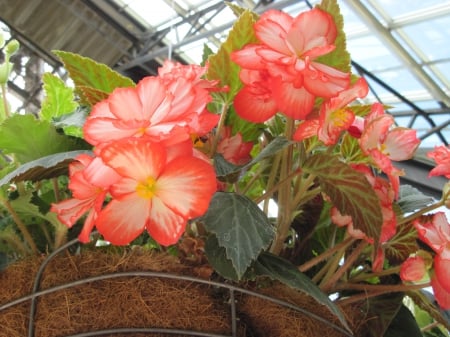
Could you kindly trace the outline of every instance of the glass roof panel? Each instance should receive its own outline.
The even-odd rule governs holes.
[[[380,5],[390,16],[394,17],[407,14],[413,12],[419,11],[442,4],[443,0],[412,0],[404,1],[382,0],[378,0]],[[375,2],[370,0],[367,2]]]
[[[420,22],[416,24],[407,26],[403,28],[406,33],[424,53],[429,60],[433,60],[447,58],[450,56],[450,48],[442,48],[447,44],[450,39],[450,26],[448,17],[441,17],[443,18],[438,18],[424,22]]]

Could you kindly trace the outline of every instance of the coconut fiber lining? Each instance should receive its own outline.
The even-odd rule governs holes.
[[[96,281],[40,296],[37,301],[35,321],[35,337],[61,337],[79,333],[118,328],[166,328],[232,336],[230,296],[228,291],[215,286],[188,281],[153,277],[132,276]],[[61,254],[52,259],[45,269],[39,290],[94,276],[127,271],[145,271],[168,272],[180,275],[192,275],[192,267],[180,263],[178,259],[169,255],[149,252],[148,250],[138,249],[116,252],[95,249],[84,251],[79,255]],[[272,337],[279,336],[317,336],[338,337],[344,335],[323,324],[300,313],[249,295],[239,294],[236,298],[237,323],[236,336]],[[0,306],[31,293],[34,279],[37,271],[44,258],[35,258],[19,261],[0,273]],[[0,311],[0,337],[27,337],[30,305],[30,300]],[[293,298],[289,288],[278,285],[261,290],[268,294],[272,287],[278,297],[300,305],[332,321],[336,321],[329,312],[314,301],[297,292]],[[160,333],[148,334],[116,334],[102,336],[184,336]]]

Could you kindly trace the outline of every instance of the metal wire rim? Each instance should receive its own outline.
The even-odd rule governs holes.
[[[327,325],[338,331],[346,336],[353,337],[353,334],[344,328],[300,307],[285,301],[229,284],[197,278],[192,276],[178,275],[168,273],[145,271],[123,272],[117,272],[94,276],[70,282],[43,290],[39,290],[40,282],[44,271],[49,262],[58,254],[75,244],[79,243],[78,239],[74,239],[51,253],[46,258],[41,264],[36,274],[31,294],[22,297],[0,306],[1,311],[13,306],[27,301],[31,301],[28,329],[28,337],[34,337],[34,319],[36,311],[37,299],[41,296],[69,288],[74,287],[92,282],[117,278],[136,277],[151,277],[185,281],[196,283],[204,284],[228,290],[230,297],[231,325],[232,335],[224,335],[205,332],[198,332],[190,330],[185,330],[162,328],[119,328],[80,333],[65,337],[82,337],[99,336],[107,334],[130,333],[152,333],[183,334],[189,336],[230,337],[237,337],[237,322],[235,292],[257,297],[296,311]]]

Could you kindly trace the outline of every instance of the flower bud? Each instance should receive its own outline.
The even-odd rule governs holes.
[[[4,47],[5,43],[5,40],[3,35],[1,31],[0,32],[0,49]]]
[[[15,53],[16,53],[20,46],[20,44],[16,39],[12,39],[6,44],[5,49],[5,53],[10,56],[11,56]]]

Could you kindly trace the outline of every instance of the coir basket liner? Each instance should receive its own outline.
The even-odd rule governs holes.
[[[180,263],[175,257],[166,254],[154,253],[142,249],[114,252],[97,249],[73,256],[66,251],[51,258],[27,259],[13,264],[0,273],[0,337],[123,336],[218,336],[241,337],[248,336],[269,337],[320,336],[335,337],[349,335],[327,309],[305,295],[282,285],[270,283],[268,287],[259,287],[257,292],[263,295],[255,296],[249,284],[245,289],[226,283],[214,282],[193,277],[193,268]],[[361,318],[348,313],[349,308],[343,308],[356,336],[358,328],[356,322],[360,322]]]

